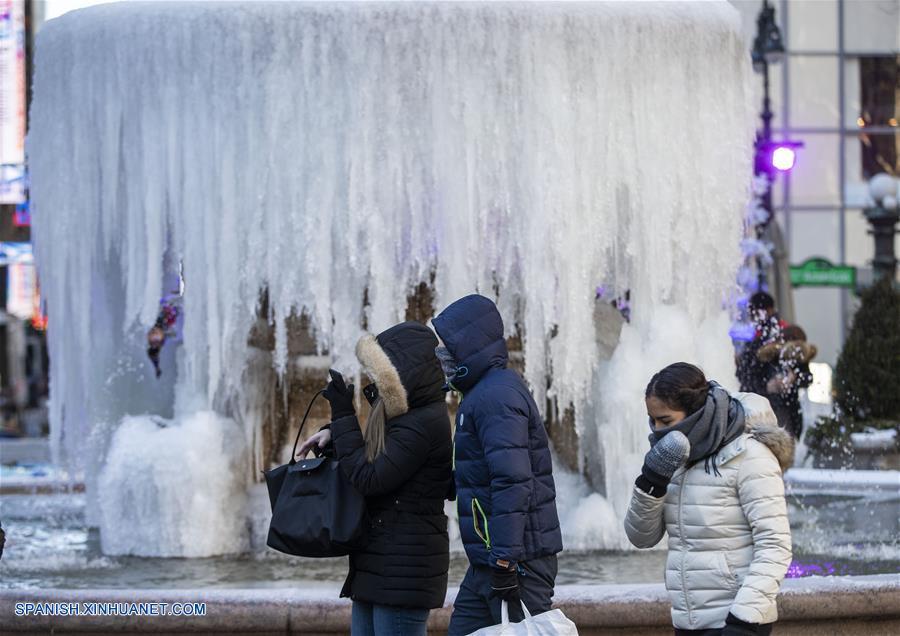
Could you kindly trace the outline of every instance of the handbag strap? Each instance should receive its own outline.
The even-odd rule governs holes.
[[[295,457],[298,443],[304,427],[312,407],[318,397],[324,393],[324,389],[318,391],[311,400],[307,408],[302,420],[295,439],[289,464],[292,465],[296,462]]]

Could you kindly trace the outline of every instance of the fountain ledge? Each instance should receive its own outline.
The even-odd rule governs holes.
[[[155,589],[77,590],[62,589],[0,590],[0,632],[22,634],[111,634],[119,632],[154,634],[303,634],[307,636],[349,633],[350,601],[338,598],[338,587],[330,585],[304,589],[259,589],[160,590]],[[864,634],[900,633],[900,576],[893,574],[855,577],[814,577],[787,580],[779,597],[779,635]],[[581,635],[609,634],[671,635],[668,598],[662,584],[559,586],[554,601],[578,625]],[[70,616],[15,616],[16,602],[83,602],[87,601],[134,602],[206,602],[207,616],[124,616],[102,617]],[[445,633],[456,589],[451,589],[446,607],[432,613],[429,625],[430,633]]]

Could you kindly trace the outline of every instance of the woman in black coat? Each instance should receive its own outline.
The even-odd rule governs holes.
[[[302,458],[316,444],[322,448],[333,441],[335,453],[347,478],[366,498],[370,522],[366,548],[350,555],[350,571],[340,596],[353,598],[352,634],[356,636],[397,634],[425,636],[429,610],[444,606],[449,564],[449,542],[444,503],[451,491],[451,429],[443,387],[445,378],[434,351],[438,343],[432,330],[412,320],[393,327],[375,337],[368,335],[360,339],[355,352],[367,376],[374,382],[363,390],[372,407],[364,435],[355,416],[353,385],[347,386],[339,375],[330,382],[324,394],[331,404],[332,422],[305,442],[299,451]]]

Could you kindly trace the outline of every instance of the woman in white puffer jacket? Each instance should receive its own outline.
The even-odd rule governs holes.
[[[652,548],[668,533],[668,552],[665,580],[672,604],[672,618],[676,635],[692,634],[733,636],[770,633],[777,616],[776,597],[791,560],[791,538],[784,495],[783,472],[793,460],[793,438],[779,427],[767,400],[755,394],[742,393],[732,396],[715,382],[708,382],[699,367],[679,362],[658,372],[647,386],[646,400],[651,430],[651,449],[637,479],[624,526],[630,541],[638,548]]]

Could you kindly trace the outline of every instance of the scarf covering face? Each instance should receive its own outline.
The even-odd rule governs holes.
[[[435,354],[441,365],[445,378],[446,383],[448,387],[450,386],[452,381],[458,372],[458,364],[453,356],[445,346],[439,346],[435,348]]]
[[[706,460],[705,470],[708,474],[710,462],[715,473],[719,474],[715,464],[715,456],[721,448],[740,436],[744,432],[745,420],[743,408],[738,400],[734,399],[716,382],[710,380],[706,403],[704,407],[693,413],[680,422],[661,430],[655,430],[651,424],[650,444],[654,445],[667,434],[676,430],[682,432],[692,444],[688,462],[689,467],[701,460]]]

